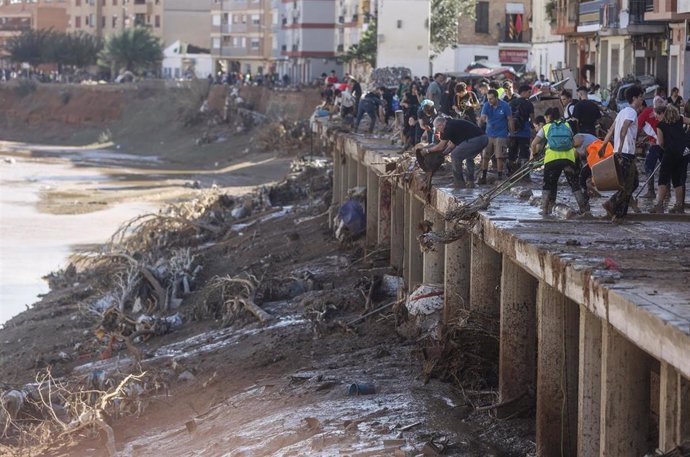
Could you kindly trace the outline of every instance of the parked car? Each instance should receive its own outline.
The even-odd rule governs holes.
[[[616,94],[615,100],[616,106],[616,110],[620,111],[629,105],[625,98],[625,91],[630,87],[634,85],[633,83],[629,83],[620,85]],[[659,86],[658,84],[646,85],[643,80],[642,84],[643,90],[645,88],[644,99],[648,106],[651,106],[656,90]]]

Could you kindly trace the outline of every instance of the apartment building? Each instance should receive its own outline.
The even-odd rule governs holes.
[[[141,26],[150,27],[154,34],[163,39],[163,0],[69,0],[68,12],[69,16],[69,31],[83,31],[105,38],[128,27]]]
[[[13,36],[20,34],[24,31],[32,29],[38,30],[43,29],[53,29],[59,31],[63,31],[67,30],[68,19],[67,12],[67,0],[0,0],[0,56],[4,55],[4,47],[7,40]]]
[[[212,19],[210,14],[213,8],[216,4],[216,0],[163,0],[163,35],[162,37],[166,47],[178,41],[191,44],[206,49],[211,49],[211,23]]]
[[[464,16],[460,17],[458,29],[458,46],[454,49],[447,49],[433,61],[433,71],[463,71],[474,61],[483,60],[513,67],[519,72],[526,71],[531,47],[531,32],[529,19],[531,15],[531,2],[510,2],[503,0],[494,0],[488,1],[480,0],[476,2],[475,18]]]
[[[654,0],[645,12],[645,20],[654,21],[663,21],[668,23],[670,38],[668,42],[668,88],[678,87],[684,99],[688,100],[690,96],[690,82],[686,83],[690,76],[690,0]]]
[[[428,24],[430,19],[430,0],[379,0],[378,6],[377,55],[377,67],[400,66],[410,68],[413,75],[422,76],[430,73],[430,36]]]
[[[564,35],[568,30],[562,27],[566,25],[557,21],[562,18],[555,13],[561,8],[565,0],[554,1],[550,0],[532,0],[531,28],[532,32],[532,48],[529,55],[528,68],[538,75],[544,75],[551,79],[554,70],[565,68],[565,40]]]
[[[218,69],[225,72],[260,73],[269,73],[274,70],[272,26],[272,0],[216,0],[211,12],[211,53]]]
[[[287,74],[293,82],[309,83],[323,73],[329,73],[334,69],[338,74],[342,74],[343,63],[338,59],[338,53],[345,52],[345,23],[351,23],[354,12],[346,1],[334,0],[283,0],[284,6],[280,20],[284,34],[284,42],[281,46],[281,58],[278,68],[279,74]]]

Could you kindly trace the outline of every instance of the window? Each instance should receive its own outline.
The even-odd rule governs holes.
[[[106,18],[105,16],[101,16],[101,28],[105,28],[106,26]]]
[[[159,28],[161,26],[160,15],[155,15],[155,28]]]
[[[75,28],[81,28],[81,16],[76,16],[75,19]]]
[[[259,49],[260,45],[260,40],[258,39],[252,39],[251,42],[251,48],[254,49]]]
[[[251,20],[253,25],[259,25],[260,23],[260,15],[256,14],[252,14],[251,16]]]
[[[117,26],[117,19],[118,19],[117,15],[113,15],[112,20],[112,27],[114,30]]]
[[[476,12],[475,33],[489,33],[489,1],[478,1],[476,5]]]
[[[475,55],[474,58],[475,63],[477,61],[484,60],[488,60],[488,56],[482,55]]]

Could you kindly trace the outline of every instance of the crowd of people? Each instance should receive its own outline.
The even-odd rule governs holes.
[[[683,213],[690,146],[690,103],[685,105],[676,87],[667,98],[664,88],[658,88],[652,106],[646,106],[645,91],[638,85],[631,85],[625,92],[626,106],[617,113],[609,129],[602,120],[603,107],[591,98],[592,86],[581,86],[574,94],[567,90],[555,90],[543,76],[531,83],[502,80],[462,81],[437,72],[432,78],[404,76],[396,88],[375,86],[363,93],[359,82],[347,74],[341,82],[333,73],[323,78],[323,106],[330,114],[337,113],[358,132],[363,118],[369,117],[369,132],[373,132],[378,119],[385,126],[398,110],[403,116],[402,134],[406,148],[422,144],[421,157],[431,154],[451,155],[454,188],[466,188],[487,184],[491,165],[498,182],[536,162],[544,163],[542,214],[549,215],[555,206],[559,179],[564,176],[582,214],[590,211],[590,199],[599,195],[592,181],[592,166],[613,155],[619,175],[620,189],[602,205],[612,220],[625,217],[636,189],[640,186],[637,156],[645,154],[644,167],[648,178],[645,184],[649,190],[643,197],[656,198],[652,212],[663,212],[673,187],[674,204],[669,211]],[[551,105],[542,116],[535,115],[534,95],[538,92],[560,101],[559,106]],[[654,177],[658,169],[658,192],[654,192]]]

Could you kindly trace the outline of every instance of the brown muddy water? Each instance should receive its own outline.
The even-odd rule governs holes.
[[[99,158],[112,161],[126,159],[123,154],[109,154],[93,150],[67,151],[62,155],[36,157],[36,150],[16,150],[0,145],[0,323],[5,322],[38,300],[38,295],[48,292],[48,285],[43,276],[67,265],[69,255],[81,246],[105,242],[118,226],[129,219],[157,208],[157,203],[134,196],[117,199],[118,190],[124,192],[134,184],[120,176],[112,177],[106,169],[86,165],[85,161]],[[76,155],[82,161],[74,161]]]

